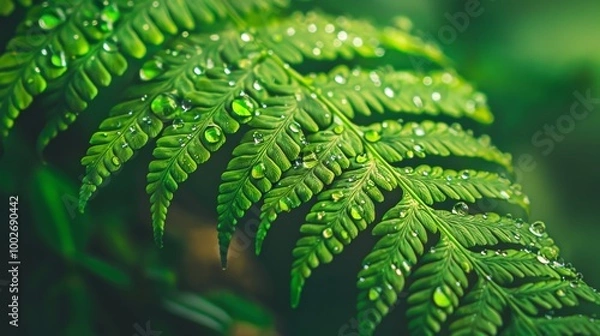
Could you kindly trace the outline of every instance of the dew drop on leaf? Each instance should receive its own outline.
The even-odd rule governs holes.
[[[264,178],[265,174],[266,167],[265,166],[263,162],[256,164],[252,167],[251,172],[251,176],[255,179],[259,179]]]
[[[183,120],[179,118],[175,119],[174,118],[172,125],[174,129],[178,129],[184,126],[184,124],[185,124]]]
[[[529,228],[529,231],[536,236],[539,237],[543,236],[545,232],[545,226],[544,222],[540,221],[535,221],[537,222],[532,223]]]
[[[433,300],[436,305],[441,308],[445,308],[450,307],[452,303],[451,303],[450,299],[444,292],[442,288],[443,287],[437,287],[434,291],[433,296]]]
[[[102,45],[103,50],[110,53],[114,53],[114,52],[118,51],[118,47],[114,43],[110,42],[104,42]]]
[[[150,108],[153,113],[162,119],[166,120],[172,119],[177,115],[179,106],[178,102],[175,96],[171,94],[165,93],[161,93],[154,98],[151,103]]]
[[[117,156],[113,156],[112,160],[111,158],[112,163],[116,166],[119,166],[121,164],[120,160]]]
[[[333,236],[333,232],[331,228],[327,228],[322,231],[322,236],[326,239],[328,239],[332,237]]]
[[[343,240],[345,240],[349,239],[349,235],[347,231],[346,230],[342,230],[341,232],[340,230],[340,235]]]
[[[364,136],[366,140],[373,143],[378,141],[381,139],[381,135],[377,131],[373,130],[369,130],[365,132]]]
[[[462,261],[460,265],[464,272],[466,273],[470,273],[472,269],[472,267],[470,263],[466,261]]]
[[[339,135],[340,134],[344,131],[344,126],[340,124],[336,125],[333,129],[334,133]]]
[[[468,205],[464,202],[458,202],[453,206],[452,211],[452,213],[456,215],[463,216],[467,215],[469,211],[469,209]]]
[[[322,220],[325,216],[325,212],[323,211],[319,211],[317,214],[317,218],[318,220]]]
[[[309,169],[315,167],[318,163],[318,159],[317,155],[313,152],[311,152],[303,156],[302,161],[302,163],[304,167]]]
[[[395,92],[390,87],[386,87],[385,89],[384,87],[384,93],[387,97],[392,98],[395,96]]]
[[[220,127],[216,125],[212,125],[207,127],[204,132],[204,137],[207,142],[212,144],[217,143],[221,140],[223,136],[222,131]]]
[[[422,108],[423,106],[423,102],[421,97],[419,96],[414,96],[412,100],[414,105],[418,108]]]
[[[344,196],[343,192],[341,191],[336,191],[331,194],[331,198],[332,198],[334,202],[337,202],[341,200]]]
[[[163,72],[163,62],[158,59],[152,59],[145,62],[139,72],[139,76],[142,81],[148,81],[153,79],[159,75]]]
[[[252,134],[254,144],[256,145],[260,144],[264,142],[264,135],[262,133],[258,132],[254,132],[253,135]]]
[[[243,96],[232,101],[231,107],[233,112],[237,117],[245,119],[252,117],[255,109],[255,105],[248,96]]]
[[[112,3],[104,7],[102,11],[101,12],[101,19],[112,23],[116,22],[120,17],[120,12],[116,4]]]
[[[38,22],[39,26],[44,30],[51,30],[59,25],[64,21],[60,17],[52,13],[46,13],[41,16]]]
[[[65,52],[61,51],[51,55],[51,59],[50,59],[53,66],[60,68],[66,67],[67,64]]]
[[[356,163],[360,163],[358,164],[365,163],[368,159],[368,157],[366,153],[361,154],[357,155],[355,159]]]

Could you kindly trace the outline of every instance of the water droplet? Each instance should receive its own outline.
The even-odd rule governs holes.
[[[387,88],[384,88],[384,93],[387,97],[392,98],[396,95],[395,94],[393,90],[389,87],[385,87]]]
[[[152,112],[159,117],[164,120],[173,119],[178,113],[179,104],[175,96],[171,94],[165,93],[161,93],[154,98],[151,103],[150,107]]]
[[[142,67],[139,72],[139,76],[142,81],[147,81],[151,80],[159,75],[163,72],[163,64],[161,60],[157,58],[155,58],[144,63]]]
[[[343,240],[345,240],[349,239],[349,235],[347,231],[343,230],[341,232],[340,230],[340,235]]]
[[[371,288],[368,293],[368,296],[369,300],[374,301],[378,299],[380,295],[380,291],[375,288]]]
[[[464,261],[460,263],[461,267],[465,273],[470,273],[472,269],[472,267],[470,263],[466,261]]]
[[[441,98],[441,94],[438,92],[433,92],[431,96],[433,101],[439,101]]]
[[[211,125],[206,128],[204,132],[204,137],[207,142],[212,144],[217,143],[221,140],[223,136],[222,131],[220,127],[216,125]]]
[[[361,220],[363,216],[362,217],[362,212],[363,212],[361,208],[357,206],[352,206],[350,210],[350,215],[352,219],[357,220]]]
[[[545,246],[540,249],[539,253],[545,257],[551,260],[553,260],[557,258],[559,253],[559,251],[557,247],[553,246]]]
[[[59,68],[66,67],[67,64],[66,57],[65,53],[62,51],[55,53],[52,54],[50,61],[51,60],[52,65]]]
[[[538,253],[537,258],[538,261],[543,264],[548,264],[550,261],[544,256],[540,253]]]
[[[451,306],[452,302],[451,302],[449,297],[445,294],[442,288],[443,287],[437,287],[434,292],[433,295],[433,300],[436,305],[441,308],[446,308]]]
[[[462,172],[461,170],[459,177],[460,175],[460,178],[464,179],[466,179],[464,180],[469,179],[470,176],[470,172],[467,170],[463,170]]]
[[[556,295],[560,297],[563,297],[567,294],[563,291],[565,290],[559,289],[556,291]]]
[[[63,22],[63,20],[60,15],[56,15],[52,13],[47,13],[42,15],[38,21],[39,26],[44,30],[52,30]]]
[[[264,178],[265,174],[266,167],[265,166],[263,162],[256,164],[252,167],[251,172],[251,176],[255,179],[259,179]]]
[[[432,78],[429,76],[425,76],[427,77],[424,77],[422,81],[425,86],[428,86],[432,84],[433,82]]]
[[[469,212],[469,206],[464,202],[458,202],[453,206],[452,211],[452,213],[460,216],[464,216],[468,214]]]
[[[120,12],[116,4],[115,3],[111,3],[104,7],[102,11],[101,12],[101,19],[112,23],[116,22],[120,17]]]
[[[366,153],[361,154],[357,155],[355,161],[360,164],[365,163],[368,159],[368,157]]]
[[[318,220],[322,220],[324,218],[325,214],[325,212],[323,211],[319,211],[317,214],[317,218]]]
[[[373,143],[378,141],[381,139],[381,135],[377,131],[373,130],[369,130],[365,132],[364,136],[366,140]]]
[[[344,131],[344,126],[340,124],[336,125],[333,129],[334,133],[339,135],[340,134]]]
[[[260,144],[264,142],[264,135],[262,133],[258,132],[254,132],[252,136],[253,138],[254,144],[256,145]]]
[[[112,163],[116,166],[119,166],[121,164],[120,160],[117,156],[113,156],[112,160],[111,158]]]
[[[425,131],[422,127],[418,126],[414,126],[412,132],[413,130],[413,134],[417,136],[423,136],[425,135]]]
[[[529,228],[529,231],[536,236],[539,237],[543,236],[545,232],[545,224],[541,221],[537,221],[533,223],[532,223]]]
[[[331,194],[331,198],[332,198],[334,202],[337,202],[341,200],[344,196],[343,192],[341,191],[336,191]]]
[[[244,123],[250,121],[254,113],[255,109],[255,105],[252,101],[248,96],[243,96],[234,100],[233,101],[231,106],[234,114],[236,116]]]
[[[333,236],[333,232],[331,228],[327,228],[322,231],[322,236],[326,239],[328,239],[332,237]]]
[[[306,154],[305,154],[302,159],[302,163],[305,168],[310,169],[315,167],[318,163],[318,158],[316,154],[317,153],[311,152]]]
[[[423,102],[420,96],[414,96],[412,100],[414,105],[418,108],[422,108],[423,106]]]
[[[183,120],[179,118],[175,119],[174,118],[172,125],[174,129],[178,129],[184,126],[184,124],[185,124]]]
[[[115,43],[109,42],[104,42],[102,45],[103,50],[110,53],[114,53],[114,52],[118,51],[118,48]]]

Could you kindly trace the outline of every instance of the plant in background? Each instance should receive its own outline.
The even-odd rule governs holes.
[[[243,133],[221,178],[218,194],[218,233],[224,268],[236,225],[253,204],[262,204],[256,243],[257,252],[278,215],[310,202],[312,207],[299,231],[304,235],[295,244],[291,274],[291,302],[297,307],[305,282],[320,264],[328,263],[368,227],[379,240],[366,257],[357,278],[359,334],[369,336],[406,291],[407,322],[413,334],[451,333],[459,335],[482,334],[600,334],[600,322],[582,315],[562,315],[562,307],[579,305],[580,300],[600,304],[600,297],[559,255],[559,250],[545,231],[545,224],[511,216],[507,211],[481,212],[472,204],[482,199],[509,205],[526,218],[530,201],[511,179],[511,157],[494,147],[486,134],[478,137],[461,126],[467,118],[486,125],[493,120],[483,95],[457,75],[439,49],[398,27],[378,27],[364,21],[315,12],[286,14],[286,0],[163,0],[139,1],[55,0],[31,7],[0,59],[0,133],[6,138],[19,114],[28,108],[35,97],[54,107],[37,143],[40,151],[60,132],[70,126],[95,98],[139,59],[145,60],[121,101],[117,101],[92,137],[83,162],[86,171],[80,191],[80,211],[102,183],[132,158],[135,152],[150,143],[155,145],[147,176],[155,240],[160,246],[168,209],[177,188],[235,133]],[[424,58],[433,65],[425,72],[393,68],[384,61],[407,56]],[[310,73],[302,70],[305,65],[331,68],[326,72]],[[400,199],[388,208],[377,206],[385,197]],[[3,13],[10,12],[12,1],[3,1]],[[462,123],[444,121],[455,118]],[[551,310],[556,316],[544,316]]]

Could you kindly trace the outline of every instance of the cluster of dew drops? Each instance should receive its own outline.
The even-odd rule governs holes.
[[[48,32],[53,30],[65,22],[70,14],[72,14],[73,8],[50,7],[49,2],[42,3],[43,9],[37,23],[30,19],[25,21],[25,27],[29,29],[40,29],[44,32]],[[82,22],[82,29],[96,29],[105,34],[109,34],[113,31],[115,23],[119,20],[121,13],[118,7],[115,3],[107,1],[100,2],[102,8],[96,12],[91,20],[86,20]],[[51,65],[57,68],[65,68],[70,60],[63,50],[54,50],[52,46],[48,45],[40,51],[43,56],[48,57]],[[106,41],[102,43],[102,49],[107,52],[117,52],[116,37],[111,41]],[[77,41],[83,37],[76,33],[71,36],[72,41]],[[35,67],[35,72],[40,73],[39,67]],[[129,1],[128,6],[133,6],[133,1]],[[77,58],[73,54],[72,59]],[[96,56],[92,56],[92,59]]]

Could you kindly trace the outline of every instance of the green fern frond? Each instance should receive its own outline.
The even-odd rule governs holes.
[[[217,197],[218,235],[222,264],[226,266],[228,249],[238,223],[252,206],[262,201],[255,251],[259,253],[268,231],[280,214],[311,204],[293,253],[291,276],[291,306],[298,306],[304,285],[317,266],[330,262],[371,225],[377,240],[357,275],[359,335],[371,335],[396,303],[405,302],[411,334],[434,334],[448,331],[457,335],[510,333],[517,334],[597,334],[599,322],[578,316],[545,318],[541,315],[585,302],[600,305],[600,295],[583,281],[577,271],[563,264],[553,240],[547,236],[544,223],[509,217],[499,206],[495,212],[481,213],[468,205],[484,199],[508,204],[528,216],[529,198],[503,172],[512,173],[511,157],[494,146],[487,135],[476,136],[459,124],[465,117],[484,125],[494,120],[483,95],[451,69],[439,48],[401,29],[375,26],[365,21],[311,12],[285,16],[273,14],[288,5],[286,0],[227,1],[223,0],[153,0],[108,2],[59,0],[33,7],[0,61],[0,135],[6,136],[19,115],[40,93],[56,107],[37,142],[40,149],[84,112],[95,98],[131,65],[129,60],[147,58],[120,103],[114,105],[90,140],[90,146],[81,162],[86,170],[80,191],[80,211],[105,182],[153,138],[157,138],[148,169],[146,190],[149,195],[155,241],[161,245],[167,213],[177,188],[217,151],[226,148],[234,133],[242,132],[240,144],[232,144],[232,157],[222,175]],[[366,57],[371,65],[389,53],[423,57],[434,63],[435,69],[420,73],[388,67],[369,69],[360,67]],[[308,59],[324,67],[351,58],[354,68],[339,64],[324,73],[305,73],[302,66]],[[378,220],[376,208],[393,191],[401,199]],[[430,119],[437,116],[456,119],[451,125]],[[362,121],[376,114],[384,114],[365,125]],[[418,116],[419,122],[402,120]],[[450,210],[449,199],[457,202]]]
[[[126,71],[128,63],[125,57],[143,58],[146,54],[148,45],[160,45],[170,36],[180,31],[195,29],[198,23],[211,24],[218,18],[225,18],[228,14],[228,7],[223,3],[208,1],[187,1],[173,7],[170,1],[146,1],[137,1],[133,6],[130,2],[112,3],[105,6],[100,17],[105,21],[98,25],[86,24],[90,27],[86,33],[99,41],[84,56],[70,64],[67,74],[54,86],[59,89],[66,87],[61,101],[66,108],[55,113],[38,138],[38,152],[43,151],[44,147],[61,131],[66,130],[76,119],[79,113],[83,112],[97,95],[101,87],[106,87],[110,85],[113,77],[120,76]],[[287,5],[287,0],[255,0],[242,3],[238,2],[232,6],[241,14],[246,15],[256,10],[267,12]],[[184,31],[184,36],[190,34]]]
[[[358,298],[358,316],[366,317],[359,321],[359,329],[363,335],[374,330],[398,299],[398,295],[403,291],[406,281],[416,263],[424,253],[425,246],[429,238],[427,232],[436,229],[431,225],[432,221],[428,214],[420,211],[417,203],[409,197],[404,197],[398,204],[386,212],[381,222],[374,226],[372,233],[382,237],[363,261],[363,269],[359,272],[357,285],[360,291]]]
[[[361,152],[362,144],[359,138],[353,134],[345,131],[343,126],[338,122],[334,122],[328,129],[318,133],[310,134],[306,139],[306,144],[302,151],[302,155],[296,159],[292,170],[276,184],[274,188],[267,192],[264,197],[264,204],[261,209],[260,222],[256,237],[256,253],[259,254],[262,248],[262,244],[271,225],[281,212],[288,212],[309,201],[315,195],[320,193],[324,188],[332,183],[334,179],[350,166],[351,160]],[[357,161],[366,160],[365,156],[358,156]]]
[[[85,31],[87,30],[83,23],[94,20],[98,10],[93,0],[81,1],[71,7],[69,0],[58,1],[51,7],[36,6],[29,11],[25,20],[18,28],[16,36],[8,43],[6,51],[0,58],[0,73],[2,77],[0,84],[0,137],[6,137],[20,113],[30,105],[34,97],[44,92],[48,86],[48,82],[61,76],[66,72],[68,61],[86,54],[90,48]]]
[[[453,335],[459,336],[482,335],[496,335],[499,329],[503,324],[503,320],[502,316],[503,308],[506,304],[502,297],[496,294],[492,285],[485,280],[480,279],[463,299],[455,314],[457,318],[450,326],[450,330]]]
[[[381,190],[391,191],[396,185],[393,181],[385,178],[379,170],[376,164],[371,162],[363,164],[351,164],[349,169],[345,172],[333,183],[329,189],[319,194],[317,202],[306,217],[306,223],[301,226],[300,230],[304,236],[299,239],[292,253],[294,257],[292,268],[292,291],[291,296],[292,306],[297,306],[299,302],[301,291],[306,279],[311,275],[313,269],[323,263],[328,263],[332,261],[334,254],[342,253],[344,245],[348,244],[375,219],[375,202],[382,202],[384,198]]]
[[[349,118],[353,118],[355,112],[368,116],[375,112],[402,112],[435,115],[443,114],[456,118],[465,116],[483,123],[489,123],[493,121],[493,116],[487,107],[485,95],[474,90],[472,86],[453,73],[436,71],[423,75],[402,71],[395,71],[388,69],[369,71],[355,69],[351,70],[343,66],[339,66],[328,74],[316,76],[313,80],[313,85],[324,93],[338,109],[344,112]]]

